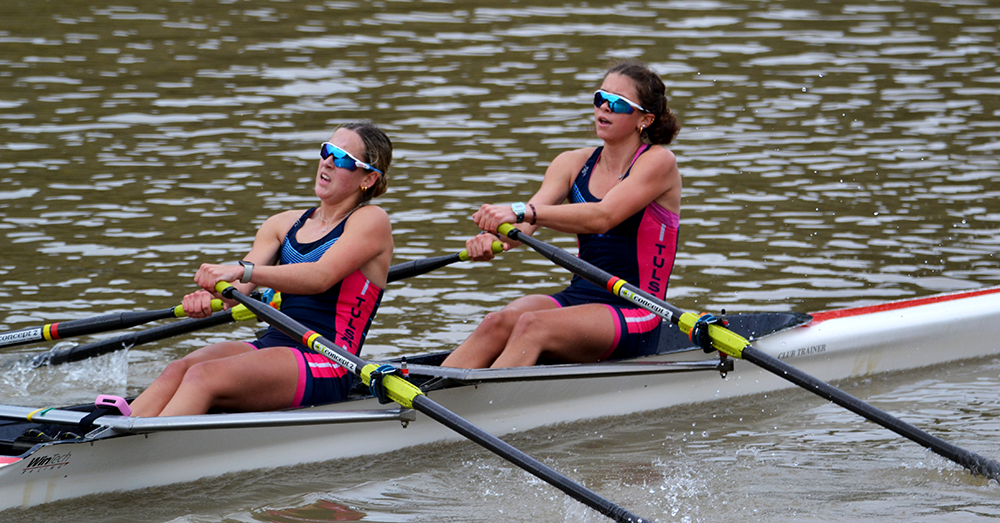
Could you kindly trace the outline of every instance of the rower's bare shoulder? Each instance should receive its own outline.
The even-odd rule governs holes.
[[[551,163],[546,171],[546,181],[553,181],[558,180],[571,185],[576,176],[586,163],[596,148],[592,147],[561,152]]]
[[[349,229],[360,230],[368,234],[377,234],[384,233],[391,234],[391,225],[389,217],[386,211],[377,205],[365,205],[355,211],[344,226]]]
[[[357,209],[353,214],[354,217],[362,218],[362,221],[376,221],[389,223],[389,217],[386,211],[377,205],[365,205]]]
[[[653,146],[644,156],[648,157],[646,159],[654,162],[660,165],[664,165],[670,167],[676,167],[677,161],[675,154],[668,148],[661,146]]]
[[[584,148],[561,152],[551,163],[552,166],[556,166],[570,170],[579,171],[597,148],[595,147]]]
[[[304,208],[300,210],[292,210],[286,211],[270,216],[261,226],[258,232],[259,237],[261,234],[283,238],[299,218],[305,212]]]

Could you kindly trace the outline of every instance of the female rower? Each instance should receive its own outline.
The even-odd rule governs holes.
[[[682,183],[674,154],[666,147],[680,130],[674,114],[669,109],[663,81],[645,65],[633,60],[611,66],[594,96],[596,133],[604,145],[560,153],[547,169],[541,187],[527,203],[482,206],[472,218],[484,232],[495,234],[500,223],[516,223],[523,232],[531,234],[541,227],[578,235],[579,257],[664,299],[676,252]],[[517,299],[499,311],[487,315],[474,333],[443,362],[444,366],[471,368],[533,366],[540,357],[561,362],[590,362],[631,357],[656,352],[661,319],[576,276],[568,288],[554,295],[529,295]],[[493,256],[490,246],[494,234],[482,234],[467,241],[467,250],[473,260],[490,260]]]
[[[251,250],[238,265],[202,264],[194,279],[204,289],[185,296],[182,304],[188,316],[196,318],[212,314],[210,301],[220,296],[213,290],[219,281],[230,282],[245,295],[259,285],[282,292],[282,312],[353,353],[358,355],[384,292],[393,249],[390,221],[385,211],[367,202],[387,191],[386,173],[391,162],[392,146],[388,137],[371,122],[354,122],[339,127],[322,147],[313,191],[321,202],[315,208],[285,211],[268,218],[258,230]],[[332,402],[345,397],[351,386],[352,374],[272,327],[254,342],[216,342],[169,364],[158,378],[131,405],[132,415],[145,417],[202,414],[213,408],[236,411],[259,411]]]

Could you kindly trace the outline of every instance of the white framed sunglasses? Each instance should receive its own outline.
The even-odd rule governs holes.
[[[334,165],[354,172],[358,167],[384,175],[382,171],[367,163],[359,160],[349,153],[341,148],[329,142],[325,142],[321,144],[320,153],[320,157],[324,160],[331,156],[334,156]]]
[[[636,108],[645,113],[649,112],[638,104],[622,96],[610,93],[600,89],[594,93],[594,103],[595,107],[600,108],[606,102],[609,104],[609,108],[612,113],[619,114],[632,114]]]

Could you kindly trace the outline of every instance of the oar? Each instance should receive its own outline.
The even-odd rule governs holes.
[[[20,366],[35,368],[79,361],[139,345],[201,330],[236,321],[252,320],[257,318],[244,307],[246,306],[238,305],[233,308],[217,312],[207,317],[194,319],[190,318],[128,334],[91,343],[68,348],[54,348],[49,351],[18,360],[4,363],[1,368],[9,368]]]
[[[389,269],[388,278],[388,282],[392,282],[423,274],[451,264],[460,261],[466,261],[470,260],[467,250],[463,250],[456,253],[406,262],[394,265]],[[492,250],[495,255],[503,251],[503,244],[499,241],[492,242]]]
[[[675,324],[684,332],[690,333],[693,329],[706,330],[712,348],[733,357],[741,358],[820,396],[921,445],[981,476],[1000,481],[1000,463],[947,442],[893,416],[781,361],[754,347],[744,338],[720,325],[701,322],[701,316],[683,311],[664,301],[558,248],[526,234],[509,224],[501,224],[499,232],[516,241],[522,242],[560,266],[626,300]]]
[[[370,363],[338,346],[279,311],[245,296],[227,282],[219,282],[215,287],[225,298],[237,300],[257,316],[293,339],[301,339],[304,345],[332,360],[357,376],[376,393],[381,401],[384,397],[399,404],[405,408],[412,408],[423,413],[559,489],[572,497],[612,519],[622,522],[638,522],[643,520],[545,465],[496,437],[488,433],[428,398],[420,389],[396,374],[394,368]]]
[[[47,324],[40,327],[33,327],[0,333],[0,348],[9,347],[31,343],[38,341],[50,341],[132,327],[154,321],[170,318],[181,318],[186,316],[182,306],[178,305],[167,309],[148,311],[132,311],[106,314],[90,318]],[[212,309],[220,312],[223,308],[222,300],[212,300]]]
[[[0,333],[0,348],[16,346],[41,341],[50,341],[126,328],[168,318],[181,318],[186,316],[181,305],[166,309],[151,311],[135,311],[106,314],[90,318],[49,324]],[[468,261],[469,257],[466,249],[453,254],[406,262],[392,266],[389,271],[388,281],[392,282],[426,273],[459,261]],[[224,308],[221,300],[212,300],[213,311],[220,311]],[[492,243],[494,253],[503,252],[502,242],[496,241]]]
[[[62,349],[53,349],[47,352],[0,364],[0,368],[11,368],[17,366],[26,366],[30,368],[73,362],[140,345],[236,321],[255,319],[255,316],[247,311],[245,306],[239,305],[232,309],[218,312],[205,318],[183,320],[178,322],[70,348]],[[390,267],[387,281],[392,282],[426,273],[458,261],[468,261],[469,257],[466,249],[453,254],[405,262]],[[492,247],[494,253],[502,252],[503,244],[496,240]]]

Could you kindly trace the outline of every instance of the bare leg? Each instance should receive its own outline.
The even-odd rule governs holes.
[[[203,414],[213,407],[229,410],[244,411],[261,411],[278,409],[290,406],[294,399],[298,383],[298,364],[292,349],[285,347],[272,347],[198,363],[190,367],[177,390],[159,415],[164,416]]]
[[[242,342],[223,342],[206,346],[191,353],[181,359],[171,362],[154,382],[130,404],[133,416],[150,417],[158,416],[163,409],[174,395],[182,382],[186,373],[190,367],[198,363],[231,356],[254,350],[252,346]]]
[[[491,367],[510,367],[534,365],[543,354],[560,361],[583,363],[596,361],[610,349],[615,337],[615,324],[618,320],[607,306],[599,304],[587,304],[551,310],[527,312],[518,318],[508,341],[501,354]]]
[[[470,368],[482,368],[490,366],[501,353],[506,345],[514,326],[522,314],[532,311],[554,309],[558,307],[557,303],[549,296],[541,295],[528,295],[515,300],[499,311],[487,314],[473,333],[445,359],[441,366],[447,367]]]

